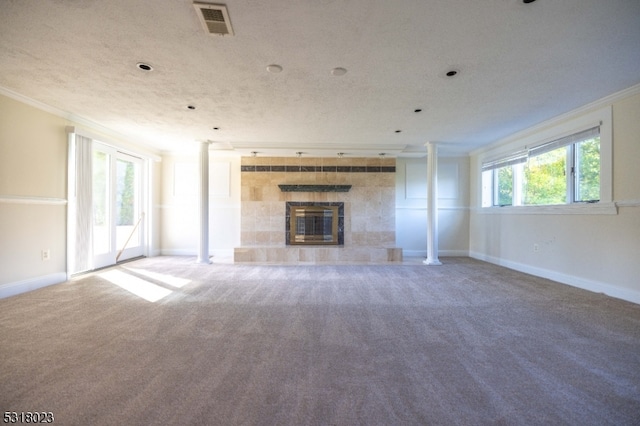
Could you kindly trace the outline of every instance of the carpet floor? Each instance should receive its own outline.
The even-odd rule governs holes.
[[[444,258],[444,266],[402,265],[284,265],[196,264],[191,257],[157,257],[135,261],[73,279],[69,282],[0,300],[0,412],[53,412],[55,424],[86,425],[159,424],[247,425],[640,425],[640,306],[467,258]]]

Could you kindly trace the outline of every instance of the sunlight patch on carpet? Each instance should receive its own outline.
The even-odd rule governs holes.
[[[139,297],[140,297],[150,302],[155,302],[163,298],[172,293],[172,291],[140,278],[130,275],[118,270],[112,270],[99,274],[99,276]]]
[[[190,283],[192,280],[177,277],[170,275],[149,271],[143,269],[137,268],[124,268],[126,269],[140,275],[142,275],[152,279],[163,283],[176,288],[181,288]]]

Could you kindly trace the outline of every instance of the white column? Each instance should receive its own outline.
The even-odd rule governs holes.
[[[422,262],[427,265],[442,265],[438,258],[438,217],[437,166],[438,156],[436,143],[430,142],[425,144],[427,148],[427,258]]]
[[[209,151],[209,142],[202,142],[200,149],[200,165],[199,169],[200,179],[200,240],[197,263],[211,264],[209,256]]]

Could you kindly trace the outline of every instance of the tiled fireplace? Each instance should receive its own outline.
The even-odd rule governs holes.
[[[395,247],[395,158],[309,158],[287,157],[244,157],[241,162],[241,246],[235,249],[234,258],[235,262],[285,262],[289,263],[344,262],[391,262],[402,261],[402,249]],[[324,209],[309,210],[309,216],[299,220],[298,226],[303,234],[322,233],[322,237],[308,237],[309,241],[303,244],[291,243],[291,208],[301,206],[316,206]],[[339,233],[338,242],[327,243],[330,223],[336,226]],[[337,215],[334,222],[324,218],[333,208]]]

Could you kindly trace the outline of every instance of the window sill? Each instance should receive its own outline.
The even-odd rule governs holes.
[[[516,206],[494,207],[483,207],[478,210],[480,214],[514,214],[537,215],[541,214],[564,215],[618,215],[618,209],[616,203],[611,202],[583,203],[556,205],[534,206]]]

